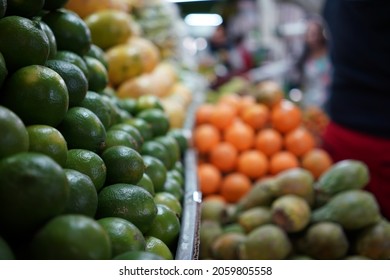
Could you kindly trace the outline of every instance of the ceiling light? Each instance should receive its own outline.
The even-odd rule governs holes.
[[[192,2],[197,2],[208,1],[210,0],[167,0],[168,2],[177,3]]]
[[[223,20],[221,16],[217,14],[209,14],[197,13],[193,13],[186,16],[185,16],[184,20],[187,25],[194,26],[218,26],[222,24]]]

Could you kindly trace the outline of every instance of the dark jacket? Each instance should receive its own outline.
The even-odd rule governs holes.
[[[330,91],[331,96],[326,107],[331,119],[335,122],[348,128],[369,134],[384,137],[390,139],[390,0],[327,0],[324,7],[323,14],[329,30],[330,40],[329,50],[333,68],[332,81]]]

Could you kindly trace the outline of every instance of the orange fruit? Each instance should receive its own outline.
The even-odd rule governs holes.
[[[231,143],[225,142],[221,142],[215,146],[211,151],[209,157],[209,161],[222,172],[229,172],[235,169],[237,163],[238,153],[237,149]]]
[[[314,148],[308,152],[303,155],[301,162],[301,166],[305,169],[311,172],[315,179],[318,179],[321,175],[322,174],[332,166],[333,162],[333,161],[329,154],[324,150],[320,148]]]
[[[193,138],[195,148],[201,153],[207,153],[211,151],[220,141],[221,137],[220,133],[217,128],[209,124],[203,124],[201,125],[196,127],[194,131]]]
[[[278,152],[271,156],[269,163],[269,172],[273,175],[277,174],[282,171],[292,168],[298,167],[299,166],[299,162],[296,156],[290,152],[288,151],[283,150]]]
[[[210,119],[210,123],[220,130],[223,130],[231,125],[236,117],[236,110],[232,106],[224,104],[217,104],[214,108],[211,114]]]
[[[269,117],[269,111],[268,107],[262,104],[253,104],[255,105],[250,105],[246,107],[241,111],[240,116],[243,121],[244,122],[252,127],[253,129],[258,130],[264,127],[268,121]]]
[[[261,130],[256,134],[255,139],[254,147],[263,153],[268,156],[271,156],[282,149],[283,145],[283,138],[281,134],[277,131],[271,128],[266,128]]]
[[[220,172],[216,167],[211,164],[207,163],[203,163],[203,164],[198,165],[197,172],[198,179],[201,192],[205,195],[213,194],[218,193],[222,179],[222,176]]]
[[[206,123],[209,123],[210,119],[210,117],[214,109],[214,105],[209,103],[203,103],[205,104],[201,104],[196,110],[195,115],[195,124],[198,125]]]
[[[234,203],[238,201],[242,197],[251,189],[252,183],[250,179],[245,175],[241,173],[235,172],[234,172],[225,176],[222,180],[220,191],[220,193],[225,199],[228,203]]]
[[[99,47],[105,50],[109,48],[126,42],[135,33],[133,19],[131,15],[127,12],[118,10],[108,9],[110,10],[103,10],[95,12],[84,18],[84,20],[89,29],[91,33],[92,42]]]
[[[257,150],[248,150],[241,153],[238,158],[237,169],[239,172],[244,174],[252,179],[258,179],[263,176],[268,172],[268,159],[266,155],[261,152]]]
[[[224,131],[224,135],[223,136],[225,141],[230,143],[234,146],[235,146],[238,151],[242,151],[247,150],[253,147],[255,138],[255,133],[252,127],[244,123],[237,122],[230,126]]]
[[[239,95],[235,93],[228,93],[230,94],[225,94],[220,97],[218,101],[218,104],[223,104],[228,105],[234,108],[236,109],[234,110],[238,110],[239,105],[241,101],[241,99]]]
[[[299,127],[287,133],[284,138],[284,143],[285,149],[297,156],[301,156],[311,150],[315,147],[315,140],[313,136],[306,128],[302,127]]]
[[[84,18],[94,13],[102,10],[111,9],[119,10],[124,11],[129,11],[129,7],[126,1],[100,0],[67,0],[64,8],[71,10],[76,13],[81,17]]]
[[[241,95],[240,101],[238,105],[238,113],[240,114],[243,110],[249,106],[257,104],[256,103],[256,98],[254,96],[250,95],[243,95],[242,97]]]
[[[301,124],[302,114],[300,109],[292,102],[288,100],[284,99],[278,105],[274,107],[271,113],[271,123],[274,129],[275,129],[282,133],[286,133],[296,128]]]

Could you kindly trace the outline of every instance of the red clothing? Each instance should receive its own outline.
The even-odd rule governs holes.
[[[370,172],[370,181],[366,189],[374,194],[380,206],[383,215],[388,219],[390,219],[390,139],[384,139],[354,131],[341,126],[334,123],[330,123],[324,133],[323,138],[323,148],[329,152],[335,162],[345,159],[354,159],[359,160],[367,164]]]

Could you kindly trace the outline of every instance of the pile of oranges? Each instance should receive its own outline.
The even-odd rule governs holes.
[[[240,95],[232,93],[223,95],[214,103],[204,103],[197,108],[195,116],[195,125],[193,133],[193,144],[198,154],[198,167],[197,172],[199,186],[204,198],[217,197],[229,203],[235,203],[245,194],[249,191],[254,183],[267,177],[274,176],[280,172],[291,168],[300,167],[307,169],[317,178],[332,165],[332,161],[328,153],[319,147],[315,138],[309,129],[305,127],[303,120],[303,112],[296,104],[286,99],[281,95],[275,95],[272,103],[260,103],[252,95]]]

